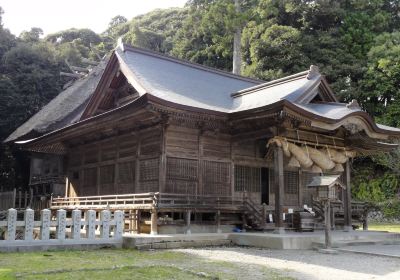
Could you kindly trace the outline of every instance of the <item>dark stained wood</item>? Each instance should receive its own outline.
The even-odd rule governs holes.
[[[275,187],[274,185],[275,191],[275,227],[279,230],[283,228],[283,211],[284,189],[284,181],[283,158],[283,153],[282,148],[278,147],[274,147],[274,161],[275,169],[274,167],[275,175]]]
[[[347,231],[351,231],[352,229],[352,223],[351,204],[351,191],[350,170],[350,163],[351,162],[347,161],[345,166],[346,184],[346,188],[344,192],[344,209],[345,229]]]

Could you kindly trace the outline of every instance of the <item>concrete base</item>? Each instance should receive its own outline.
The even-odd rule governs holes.
[[[303,249],[324,248],[324,231],[305,233],[291,232],[287,232],[283,234],[265,233],[231,233],[219,234],[215,233],[195,234],[186,235],[186,234],[161,235],[153,236],[144,234],[136,235],[125,235],[123,241],[123,247],[128,248],[148,249],[194,247],[230,245],[236,245],[275,249]],[[354,231],[350,232],[332,231],[332,247],[339,247],[358,244],[374,243],[383,240],[395,240],[400,242],[400,234],[383,232],[365,231]]]
[[[90,249],[94,249],[106,247],[122,248],[122,239],[102,239],[88,240],[84,239],[80,240],[66,239],[64,240],[35,240],[29,243],[22,240],[8,241],[7,244],[2,244],[0,247],[0,252],[26,252],[37,251],[60,250],[74,249],[79,250]]]
[[[229,233],[232,232],[235,226],[229,225],[221,225],[219,229],[221,231],[219,232],[218,231],[218,229],[216,225],[207,225],[195,224],[191,224],[190,227],[190,233],[194,234],[211,233]],[[186,225],[160,225],[158,228],[158,234],[186,234],[187,230],[188,230]]]
[[[124,248],[147,249],[167,249],[182,248],[195,247],[218,246],[222,246],[231,245],[232,243],[227,234],[208,233],[206,234],[188,234],[160,235],[154,236],[143,234],[138,234],[124,235],[122,247]]]

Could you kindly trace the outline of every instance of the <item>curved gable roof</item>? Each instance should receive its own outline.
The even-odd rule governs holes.
[[[107,63],[107,59],[99,63],[99,65],[95,67],[84,77],[76,81],[69,87],[60,93],[39,111],[13,132],[4,142],[8,142],[17,140],[29,135],[40,135],[60,128],[75,122],[79,121],[81,116],[90,97],[93,93],[101,77]]]

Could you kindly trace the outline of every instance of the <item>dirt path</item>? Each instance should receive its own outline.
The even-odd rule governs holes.
[[[285,275],[298,279],[338,279],[342,280],[359,279],[400,279],[400,259],[362,255],[350,253],[340,253],[336,255],[327,255],[309,250],[275,250],[236,247],[232,248],[185,249],[180,249],[174,250],[191,255],[198,256],[209,260],[229,262],[236,266],[241,266],[246,272],[250,271],[251,275],[248,275],[248,279],[265,279],[260,272],[263,268],[272,268],[277,270]],[[251,271],[247,268],[252,267]],[[243,279],[242,277],[237,279]]]

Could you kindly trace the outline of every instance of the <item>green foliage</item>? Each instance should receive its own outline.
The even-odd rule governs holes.
[[[400,216],[400,200],[398,199],[390,199],[390,200],[383,202],[381,205],[382,212],[386,218],[392,219],[396,219],[398,220]]]

